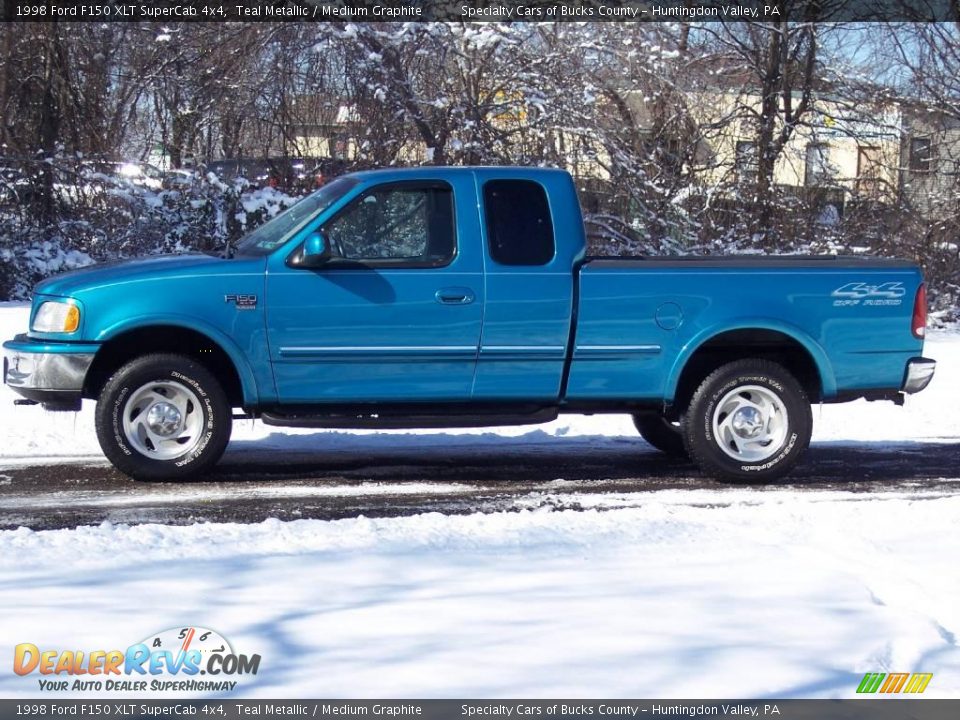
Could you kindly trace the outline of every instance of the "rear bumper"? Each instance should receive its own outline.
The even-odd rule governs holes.
[[[908,361],[901,388],[901,392],[911,394],[919,392],[926,388],[932,379],[936,368],[936,360],[919,357]]]
[[[26,399],[42,403],[50,409],[72,409],[79,406],[85,379],[93,360],[98,346],[86,344],[35,342],[21,334],[15,340],[4,343],[3,376],[6,385]]]

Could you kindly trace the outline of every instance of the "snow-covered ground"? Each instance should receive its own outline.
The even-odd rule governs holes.
[[[865,672],[933,672],[926,697],[960,697],[960,571],[960,496],[920,489],[879,495],[810,489],[668,490],[617,498],[617,509],[604,509],[605,498],[577,487],[582,512],[539,510],[461,516],[426,514],[406,518],[192,525],[187,527],[103,525],[72,530],[0,532],[0,697],[37,695],[36,675],[21,679],[10,671],[14,644],[22,642],[63,650],[124,648],[166,628],[194,625],[216,629],[240,652],[262,655],[261,672],[243,683],[234,695],[248,697],[851,697]],[[925,353],[941,362],[932,387],[900,408],[884,403],[859,403],[815,409],[815,442],[922,442],[929,452],[956,443],[960,427],[960,335],[934,332]],[[365,449],[397,445],[432,454],[465,444],[490,450],[535,441],[603,443],[634,434],[627,419],[573,417],[538,428],[476,431],[305,434],[238,424],[233,452],[252,452],[254,447]],[[89,406],[77,415],[50,416],[28,407],[2,413],[0,464],[54,462],[63,457],[100,462]],[[7,338],[26,325],[24,307],[0,306],[0,334]]]
[[[36,676],[21,679],[10,672],[13,643],[30,642],[47,649],[120,649],[164,629],[194,624],[218,630],[241,652],[262,654],[262,668],[255,680],[241,683],[240,697],[852,697],[864,672],[934,672],[927,696],[960,697],[960,576],[958,572],[960,499],[836,493],[742,492],[724,495],[722,507],[710,491],[653,492],[636,508],[599,512],[527,512],[459,517],[431,514],[388,520],[265,522],[257,525],[103,526],[66,531],[0,532],[0,696],[36,695]]]

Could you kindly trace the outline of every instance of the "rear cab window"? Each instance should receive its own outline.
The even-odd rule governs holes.
[[[538,183],[527,180],[490,180],[483,185],[483,194],[487,239],[490,256],[495,263],[508,266],[539,266],[549,264],[557,252],[550,209],[545,189]]]

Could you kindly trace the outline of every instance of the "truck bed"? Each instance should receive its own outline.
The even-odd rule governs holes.
[[[677,256],[620,258],[590,257],[580,266],[575,341],[566,394],[568,401],[598,401],[615,396],[641,400],[652,398],[675,399],[680,373],[688,358],[705,342],[731,346],[760,345],[773,339],[789,341],[816,366],[822,379],[822,399],[829,401],[843,392],[899,387],[906,361],[918,354],[919,341],[911,334],[912,309],[921,278],[918,268],[908,261],[862,256]]]

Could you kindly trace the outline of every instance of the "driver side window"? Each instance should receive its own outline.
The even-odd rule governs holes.
[[[335,257],[368,265],[434,267],[449,264],[455,253],[455,233],[452,190],[448,185],[398,185],[375,188],[365,193],[329,222],[324,229]]]

